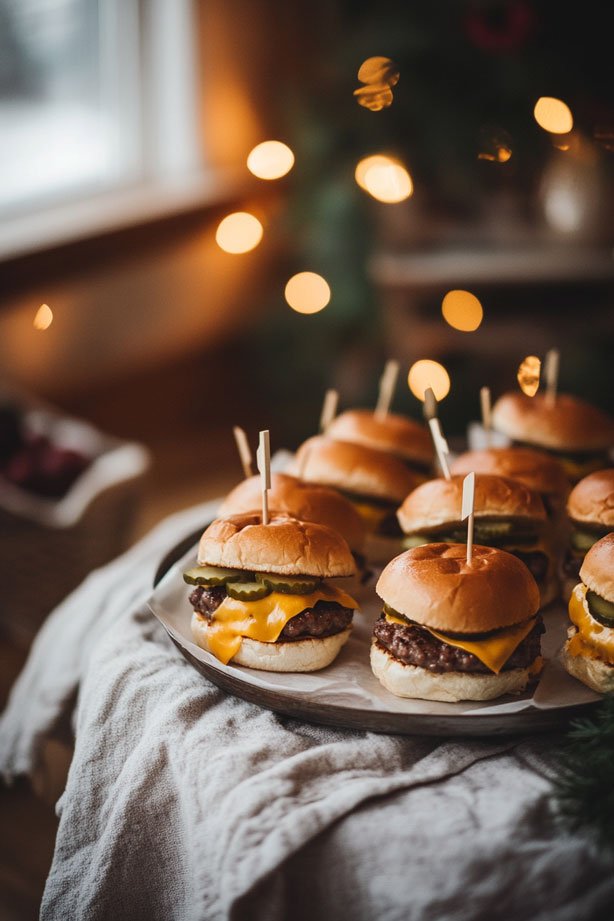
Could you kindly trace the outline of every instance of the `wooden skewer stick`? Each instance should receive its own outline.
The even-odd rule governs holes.
[[[423,411],[424,418],[428,422],[432,419],[437,417],[437,410],[438,406],[436,397],[432,388],[427,387],[424,394]]]
[[[491,396],[489,387],[485,386],[480,389],[480,397],[482,421],[483,427],[486,432],[490,433],[492,425],[491,412]]]
[[[544,374],[546,381],[546,404],[551,407],[555,405],[557,394],[560,354],[557,349],[551,349],[546,353]]]
[[[252,468],[252,456],[247,437],[245,432],[240,426],[233,426],[233,432],[244,474],[246,479],[253,475]]]
[[[319,429],[321,433],[325,434],[328,427],[336,415],[339,397],[338,391],[334,389],[330,389],[326,391],[324,399],[320,418]]]
[[[464,478],[463,487],[461,521],[468,519],[467,544],[467,552],[466,559],[467,565],[471,565],[472,561],[474,526],[474,504],[475,482],[475,473],[471,472]]]
[[[261,479],[262,501],[262,521],[263,525],[269,525],[268,495],[268,491],[271,487],[270,466],[270,451],[269,430],[264,430],[259,432],[259,445],[257,451],[257,464]]]
[[[394,360],[388,360],[386,364],[380,380],[379,389],[379,393],[375,413],[376,418],[381,419],[385,419],[389,411],[397,381],[400,366],[398,361]]]
[[[441,431],[439,419],[436,417],[429,420],[429,425],[434,445],[436,451],[440,466],[446,479],[450,481],[451,475],[448,460],[449,448],[446,440]]]

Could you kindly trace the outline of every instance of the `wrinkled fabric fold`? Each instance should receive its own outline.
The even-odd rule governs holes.
[[[212,515],[209,505],[173,517],[111,565],[95,573],[49,618],[15,687],[0,726],[0,763],[6,778],[35,770],[40,746],[61,719],[71,716],[75,733],[75,752],[62,798],[56,848],[41,910],[42,921],[70,918],[183,921],[221,919],[274,921],[278,918],[429,919],[547,918],[554,921],[597,916],[614,894],[608,863],[583,838],[560,833],[550,805],[550,780],[557,768],[552,739],[471,741],[386,736],[320,727],[277,715],[222,693],[182,658],[144,603],[157,565],[167,550]]]

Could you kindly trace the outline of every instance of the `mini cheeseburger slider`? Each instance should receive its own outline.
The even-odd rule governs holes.
[[[580,569],[586,553],[602,537],[614,530],[614,469],[610,468],[592,473],[580,481],[574,488],[568,497],[567,512],[573,529],[570,535],[569,544],[562,559],[561,573],[565,582],[565,596],[569,597],[579,578]]]
[[[605,413],[588,403],[572,395],[559,394],[553,404],[549,403],[547,396],[540,394],[530,397],[519,392],[505,394],[495,403],[492,413],[492,421],[494,428],[508,437],[516,444],[533,446],[550,452],[561,462],[570,481],[574,483],[589,473],[609,465],[609,451],[614,443],[614,421]]]
[[[597,692],[604,693],[614,691],[614,533],[610,533],[594,544],[585,556],[580,572],[581,582],[574,588],[569,604],[569,616],[573,625],[569,628],[567,641],[561,654],[564,665],[568,672]]]
[[[419,423],[405,416],[389,413],[383,417],[379,417],[372,411],[359,409],[344,412],[333,419],[326,429],[326,436],[338,440],[359,444],[382,451],[400,459],[415,473],[427,475],[433,464],[433,450],[431,437],[429,431]]]
[[[204,532],[199,545],[197,566],[184,573],[184,580],[195,587],[188,598],[194,609],[191,626],[195,642],[225,664],[230,662],[262,670],[281,672],[305,672],[318,670],[331,663],[349,637],[356,603],[351,596],[326,582],[328,578],[354,575],[355,565],[347,543],[338,533],[325,526],[280,515],[272,515],[267,525],[263,525],[259,513],[253,512],[215,520]]]
[[[529,568],[539,587],[542,607],[551,602],[558,593],[555,555],[543,536],[546,514],[540,497],[515,480],[487,474],[476,474],[474,500],[474,537],[479,544],[503,549],[517,557]],[[460,519],[464,476],[454,476],[450,479],[435,479],[420,485],[407,497],[397,512],[399,522],[406,536],[402,544],[407,548],[433,543],[465,543],[468,527]]]
[[[367,530],[367,557],[374,562],[386,562],[401,549],[400,541],[402,534],[396,516],[396,509],[405,496],[420,482],[421,478],[410,470],[397,458],[366,446],[332,439],[322,436],[316,436],[307,440],[298,450],[291,472],[299,472],[305,481],[334,487],[350,500],[365,522]]]
[[[442,701],[487,700],[524,690],[531,677],[539,672],[542,664],[540,642],[543,626],[538,616],[539,590],[528,569],[515,557],[501,550],[474,545],[472,563],[467,565],[465,545],[438,543],[408,550],[391,561],[382,572],[375,590],[384,603],[383,614],[375,623],[371,651],[371,668],[385,688],[398,696]]]
[[[300,479],[285,473],[273,472],[271,476],[271,487],[268,492],[268,503],[271,510],[305,521],[320,523],[336,530],[347,542],[359,568],[365,569],[364,549],[366,529],[363,519],[348,499],[332,488],[306,483]],[[226,497],[218,510],[218,518],[258,509],[261,502],[261,476],[252,476],[239,483]]]
[[[454,459],[450,466],[452,474],[466,475],[471,472],[499,475],[516,480],[540,495],[549,518],[554,520],[562,516],[569,491],[569,481],[561,464],[554,457],[543,451],[520,447],[500,448],[492,448],[465,452]]]

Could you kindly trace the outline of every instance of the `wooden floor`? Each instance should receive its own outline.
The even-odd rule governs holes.
[[[65,402],[66,408],[89,419],[104,430],[141,441],[149,447],[154,463],[144,488],[143,500],[134,526],[133,539],[137,539],[168,514],[193,504],[223,494],[240,478],[240,469],[232,438],[232,424],[239,423],[246,427],[253,441],[258,426],[263,424],[251,397],[247,397],[224,353],[217,353],[205,362],[196,360],[142,376],[139,380]],[[25,778],[8,789],[0,782],[0,921],[27,921],[38,918],[39,905],[52,857],[57,824],[53,804],[62,791],[71,751],[56,745],[45,751],[46,777],[37,796]],[[26,659],[27,647],[0,632],[0,710],[4,708],[11,686]],[[218,395],[209,412],[202,396],[213,381]]]

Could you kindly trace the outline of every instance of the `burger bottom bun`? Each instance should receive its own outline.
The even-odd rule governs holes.
[[[598,693],[606,693],[614,691],[614,666],[610,665],[603,660],[582,655],[574,655],[569,652],[569,643],[566,643],[561,652],[561,660],[568,673]]]
[[[449,702],[490,700],[509,693],[518,693],[524,690],[530,678],[529,668],[508,670],[497,674],[483,674],[459,672],[434,673],[420,667],[407,665],[396,659],[380,647],[377,643],[373,642],[371,646],[370,661],[374,674],[386,689],[397,696],[402,697]]]
[[[396,556],[403,551],[402,541],[402,537],[397,537],[381,535],[370,533],[366,537],[365,553],[369,562],[378,565],[383,565],[388,563]]]
[[[266,643],[243,637],[240,649],[231,661],[231,665],[237,664],[256,669],[275,672],[309,672],[321,669],[329,665],[335,658],[350,636],[351,627],[339,633],[325,638],[312,638],[290,642]],[[209,652],[207,620],[194,613],[191,622],[192,634],[198,646]]]

